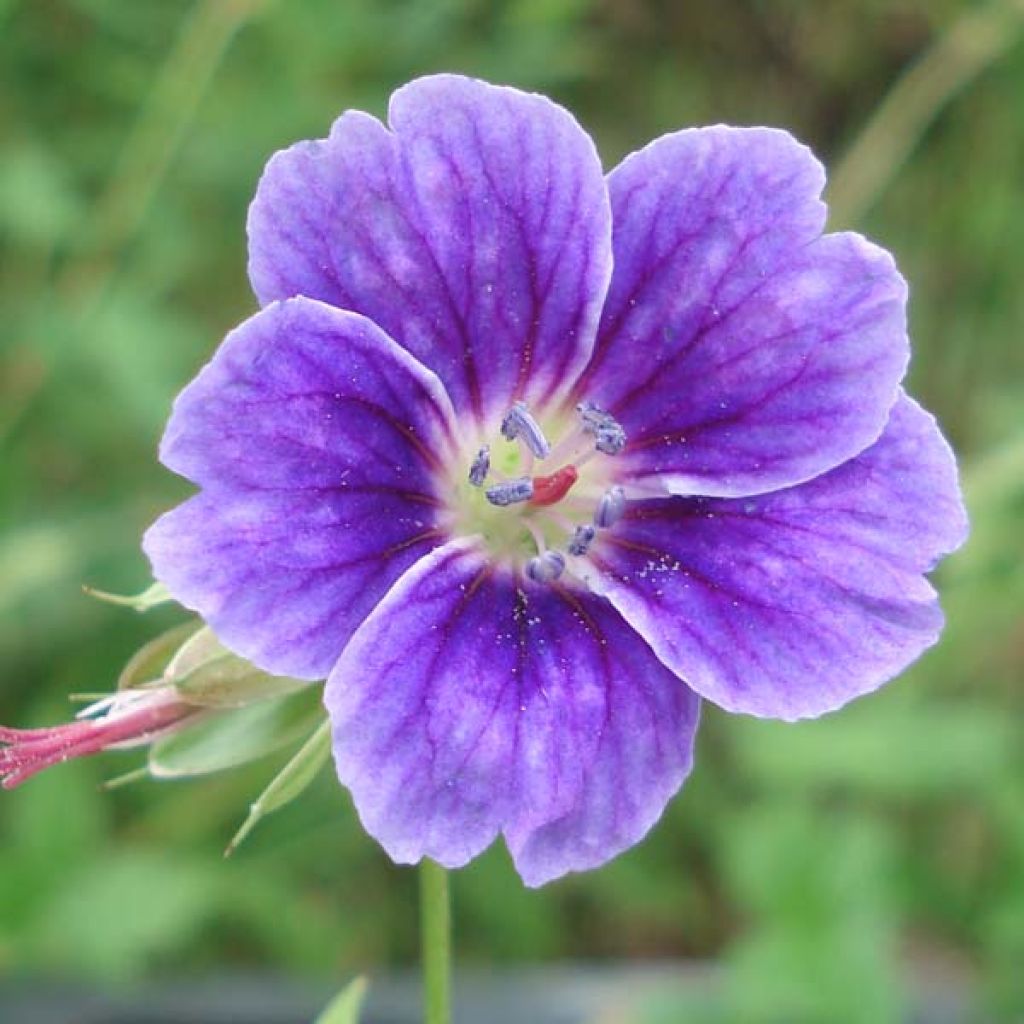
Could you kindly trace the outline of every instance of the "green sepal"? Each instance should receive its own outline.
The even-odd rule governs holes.
[[[174,684],[181,698],[188,703],[203,707],[227,709],[240,708],[275,697],[293,693],[310,685],[309,681],[267,674],[237,656],[229,655],[214,660],[195,669],[182,679],[175,680]]]
[[[165,671],[165,679],[174,685],[180,697],[188,703],[203,707],[227,709],[244,707],[254,703],[295,692],[309,686],[308,681],[269,674],[257,668],[249,662],[227,650],[208,627],[204,627],[187,641],[171,660]]]
[[[202,628],[198,619],[181,624],[167,631],[151,640],[133,654],[120,673],[117,684],[117,690],[135,689],[161,682],[163,675],[176,654],[192,635]]]
[[[300,740],[320,724],[324,714],[321,704],[321,686],[308,683],[303,690],[274,700],[264,700],[246,707],[211,713],[154,742],[150,749],[148,761],[150,773],[157,778],[180,778],[208,774],[232,768],[267,755]]]
[[[288,804],[301,795],[312,782],[330,757],[330,722],[324,721],[268,785],[251,805],[247,816],[225,851],[225,856],[230,856],[248,836],[262,818]]]
[[[88,595],[104,602],[131,608],[140,613],[160,605],[174,600],[165,586],[161,583],[156,582],[138,594],[132,595],[120,595],[107,592],[85,585],[81,588]]]
[[[313,1024],[358,1024],[359,1014],[366,995],[367,981],[364,977],[358,977],[351,982],[338,994],[315,1020]]]
[[[208,625],[202,624],[200,628],[182,644],[167,664],[164,674],[168,681],[185,677],[193,670],[207,662],[231,653],[219,640]]]

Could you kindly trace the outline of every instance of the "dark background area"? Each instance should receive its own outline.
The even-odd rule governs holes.
[[[255,310],[245,273],[245,211],[266,158],[295,139],[320,136],[347,106],[383,115],[390,90],[418,73],[449,69],[546,92],[572,109],[595,138],[608,168],[656,135],[687,125],[721,122],[782,125],[810,144],[831,168],[832,225],[857,227],[894,252],[911,285],[912,392],[937,414],[961,456],[974,536],[937,576],[950,624],[943,642],[894,685],[829,718],[792,726],[705,712],[694,775],[648,840],[601,871],[525,891],[499,847],[453,878],[459,963],[478,968],[573,960],[717,959],[725,977],[720,1005],[698,1020],[897,1022],[918,989],[955,987],[983,1019],[1016,1021],[1024,1011],[1024,290],[1024,4],[907,0],[733,0],[689,3],[647,0],[277,0],[0,0],[0,309],[0,721],[32,725],[67,718],[69,693],[108,690],[134,648],[179,619],[168,609],[141,616],[87,599],[82,582],[131,593],[149,582],[137,540],[146,524],[187,492],[154,458],[169,404],[229,328]],[[128,752],[57,769],[0,798],[0,980],[55,976],[112,987],[231,971],[280,973],[321,986],[356,974],[412,965],[416,952],[414,872],[393,867],[362,830],[328,770],[301,801],[269,818],[230,861],[221,850],[286,753],[210,778],[98,790],[98,783],[141,763]],[[655,1006],[649,1020],[679,1019]]]

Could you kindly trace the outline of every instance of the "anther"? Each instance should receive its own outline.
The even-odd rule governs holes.
[[[582,421],[582,428],[585,433],[594,436],[596,449],[604,454],[617,455],[625,446],[627,438],[624,429],[612,415],[590,401],[578,403],[577,409]]]
[[[550,582],[559,578],[565,570],[565,558],[560,552],[553,550],[547,550],[542,554],[530,559],[525,566],[525,573],[527,577],[537,582]]]
[[[595,447],[602,453],[610,455],[618,455],[626,445],[626,435],[622,427],[617,422],[613,421],[598,429],[595,433]]]
[[[575,526],[574,534],[567,547],[567,550],[570,555],[579,557],[585,555],[596,536],[596,530],[594,526],[588,524]]]
[[[544,459],[550,454],[551,447],[542,430],[523,402],[517,401],[503,418],[500,429],[503,436],[510,441],[521,439],[536,458]]]
[[[484,445],[479,450],[473,460],[468,476],[469,483],[476,487],[482,486],[490,470],[490,446]]]
[[[612,526],[622,518],[626,507],[626,499],[624,489],[617,485],[609,489],[600,499],[594,514],[594,524],[600,528],[607,528]]]
[[[533,481],[528,477],[522,477],[492,485],[485,490],[485,496],[491,504],[501,507],[527,501],[533,496],[534,490]]]

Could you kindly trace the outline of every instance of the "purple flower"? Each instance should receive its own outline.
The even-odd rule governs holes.
[[[700,697],[733,711],[789,719],[819,715],[883,684],[937,640],[943,619],[926,574],[967,532],[952,455],[931,417],[899,390],[908,359],[904,283],[888,254],[854,233],[823,234],[822,166],[782,130],[716,127],[662,136],[605,177],[592,142],[568,113],[544,98],[449,75],[416,80],[392,96],[387,127],[363,112],[345,112],[325,140],[299,143],[270,160],[249,215],[250,275],[263,310],[239,327],[177,401],[160,451],[164,464],[199,485],[199,493],[155,523],[144,540],[158,579],[208,621],[225,643],[269,672],[326,680],[336,766],[365,826],[395,860],[462,865],[503,834],[522,878],[531,886],[602,863],[644,837],[690,770]]]

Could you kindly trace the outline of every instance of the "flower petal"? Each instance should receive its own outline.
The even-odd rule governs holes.
[[[360,111],[343,114],[326,140],[301,143],[276,155],[268,164],[249,214],[250,276],[261,303],[300,293],[366,314],[439,375],[458,409],[482,419],[501,416],[514,396],[538,404],[565,393],[589,357],[611,266],[609,202],[594,145],[569,113],[544,98],[450,74],[416,80],[393,94],[389,129]]]
[[[905,395],[899,401],[880,440],[854,460],[812,481],[784,491],[745,500],[671,498],[637,504],[591,554],[598,570],[590,581],[649,642],[663,662],[688,682],[698,694],[730,711],[787,719],[820,715],[882,685],[936,641],[943,622],[935,593],[923,574],[964,541],[967,527],[952,454],[931,417]]]
[[[860,452],[881,434],[908,359],[905,313],[906,286],[889,255],[856,234],[820,235],[826,210],[818,198],[824,182],[823,169],[807,149],[780,130],[713,127],[666,136],[630,157],[608,177],[613,209],[615,269],[593,359],[577,391],[615,412],[631,440],[622,462],[625,479],[657,475],[670,493],[734,496],[765,492],[812,478]]]
[[[223,642],[267,671],[309,678],[324,678],[355,627],[404,570],[440,541],[433,475],[451,435],[451,408],[439,381],[367,320],[311,300],[299,298],[268,307],[230,334],[207,367],[178,398],[160,450],[164,463],[206,489],[156,522],[146,534],[143,545],[157,577],[180,602],[202,614]]]
[[[503,830],[526,884],[539,885],[566,872],[597,866],[641,839],[689,772],[698,701],[692,692],[670,673],[605,600],[555,587],[527,584],[488,563],[471,541],[462,540],[433,551],[410,569],[357,631],[329,677],[324,699],[332,722],[335,760],[340,781],[350,788],[362,823],[396,861],[407,863],[428,856],[449,867],[459,867],[483,850]]]

